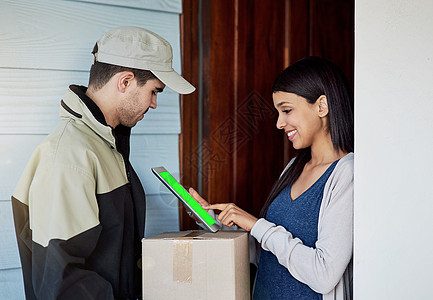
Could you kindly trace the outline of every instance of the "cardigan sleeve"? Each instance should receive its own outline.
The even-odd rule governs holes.
[[[326,294],[332,291],[341,279],[352,257],[353,241],[353,154],[346,159],[342,158],[326,184],[319,215],[318,234],[318,239],[314,247],[306,247],[300,239],[295,237],[283,227],[272,223],[264,219],[259,219],[252,229],[251,233],[258,241],[263,249],[272,252],[283,266],[298,280],[306,284],[315,291],[322,294]]]

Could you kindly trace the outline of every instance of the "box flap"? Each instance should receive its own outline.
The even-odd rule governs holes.
[[[187,240],[192,239],[196,240],[229,239],[236,239],[247,233],[244,231],[220,231],[213,233],[209,231],[201,230],[189,230],[191,231],[171,232],[167,232],[157,235],[143,239],[143,241],[148,240],[162,240],[160,239],[167,240]]]

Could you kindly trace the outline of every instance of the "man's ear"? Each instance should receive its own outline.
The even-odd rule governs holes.
[[[329,109],[328,111],[328,106],[327,99],[325,95],[321,95],[317,100],[316,103],[318,103],[318,113],[319,117],[324,117],[328,115]]]
[[[126,91],[126,89],[131,85],[133,78],[134,80],[134,75],[132,72],[128,71],[123,71],[125,72],[120,72],[118,75],[117,86],[118,88],[122,93]]]

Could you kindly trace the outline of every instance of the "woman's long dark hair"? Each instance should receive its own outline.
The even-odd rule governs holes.
[[[334,148],[346,152],[353,152],[354,146],[353,115],[353,98],[346,78],[340,69],[331,62],[325,59],[317,57],[308,57],[298,61],[284,70],[275,80],[272,88],[272,92],[282,92],[293,93],[306,99],[308,103],[314,104],[321,95],[326,95],[328,106],[328,128]],[[290,186],[297,180],[302,172],[305,165],[311,158],[311,149],[309,147],[304,149],[299,150],[292,164],[284,173],[274,185],[260,213],[260,217],[265,217],[269,206],[275,198],[285,187]]]

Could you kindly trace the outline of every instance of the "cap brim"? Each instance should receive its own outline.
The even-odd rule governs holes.
[[[151,70],[152,73],[167,86],[171,89],[180,94],[189,94],[195,91],[195,87],[192,85],[186,80],[184,78],[174,71],[155,71]]]

